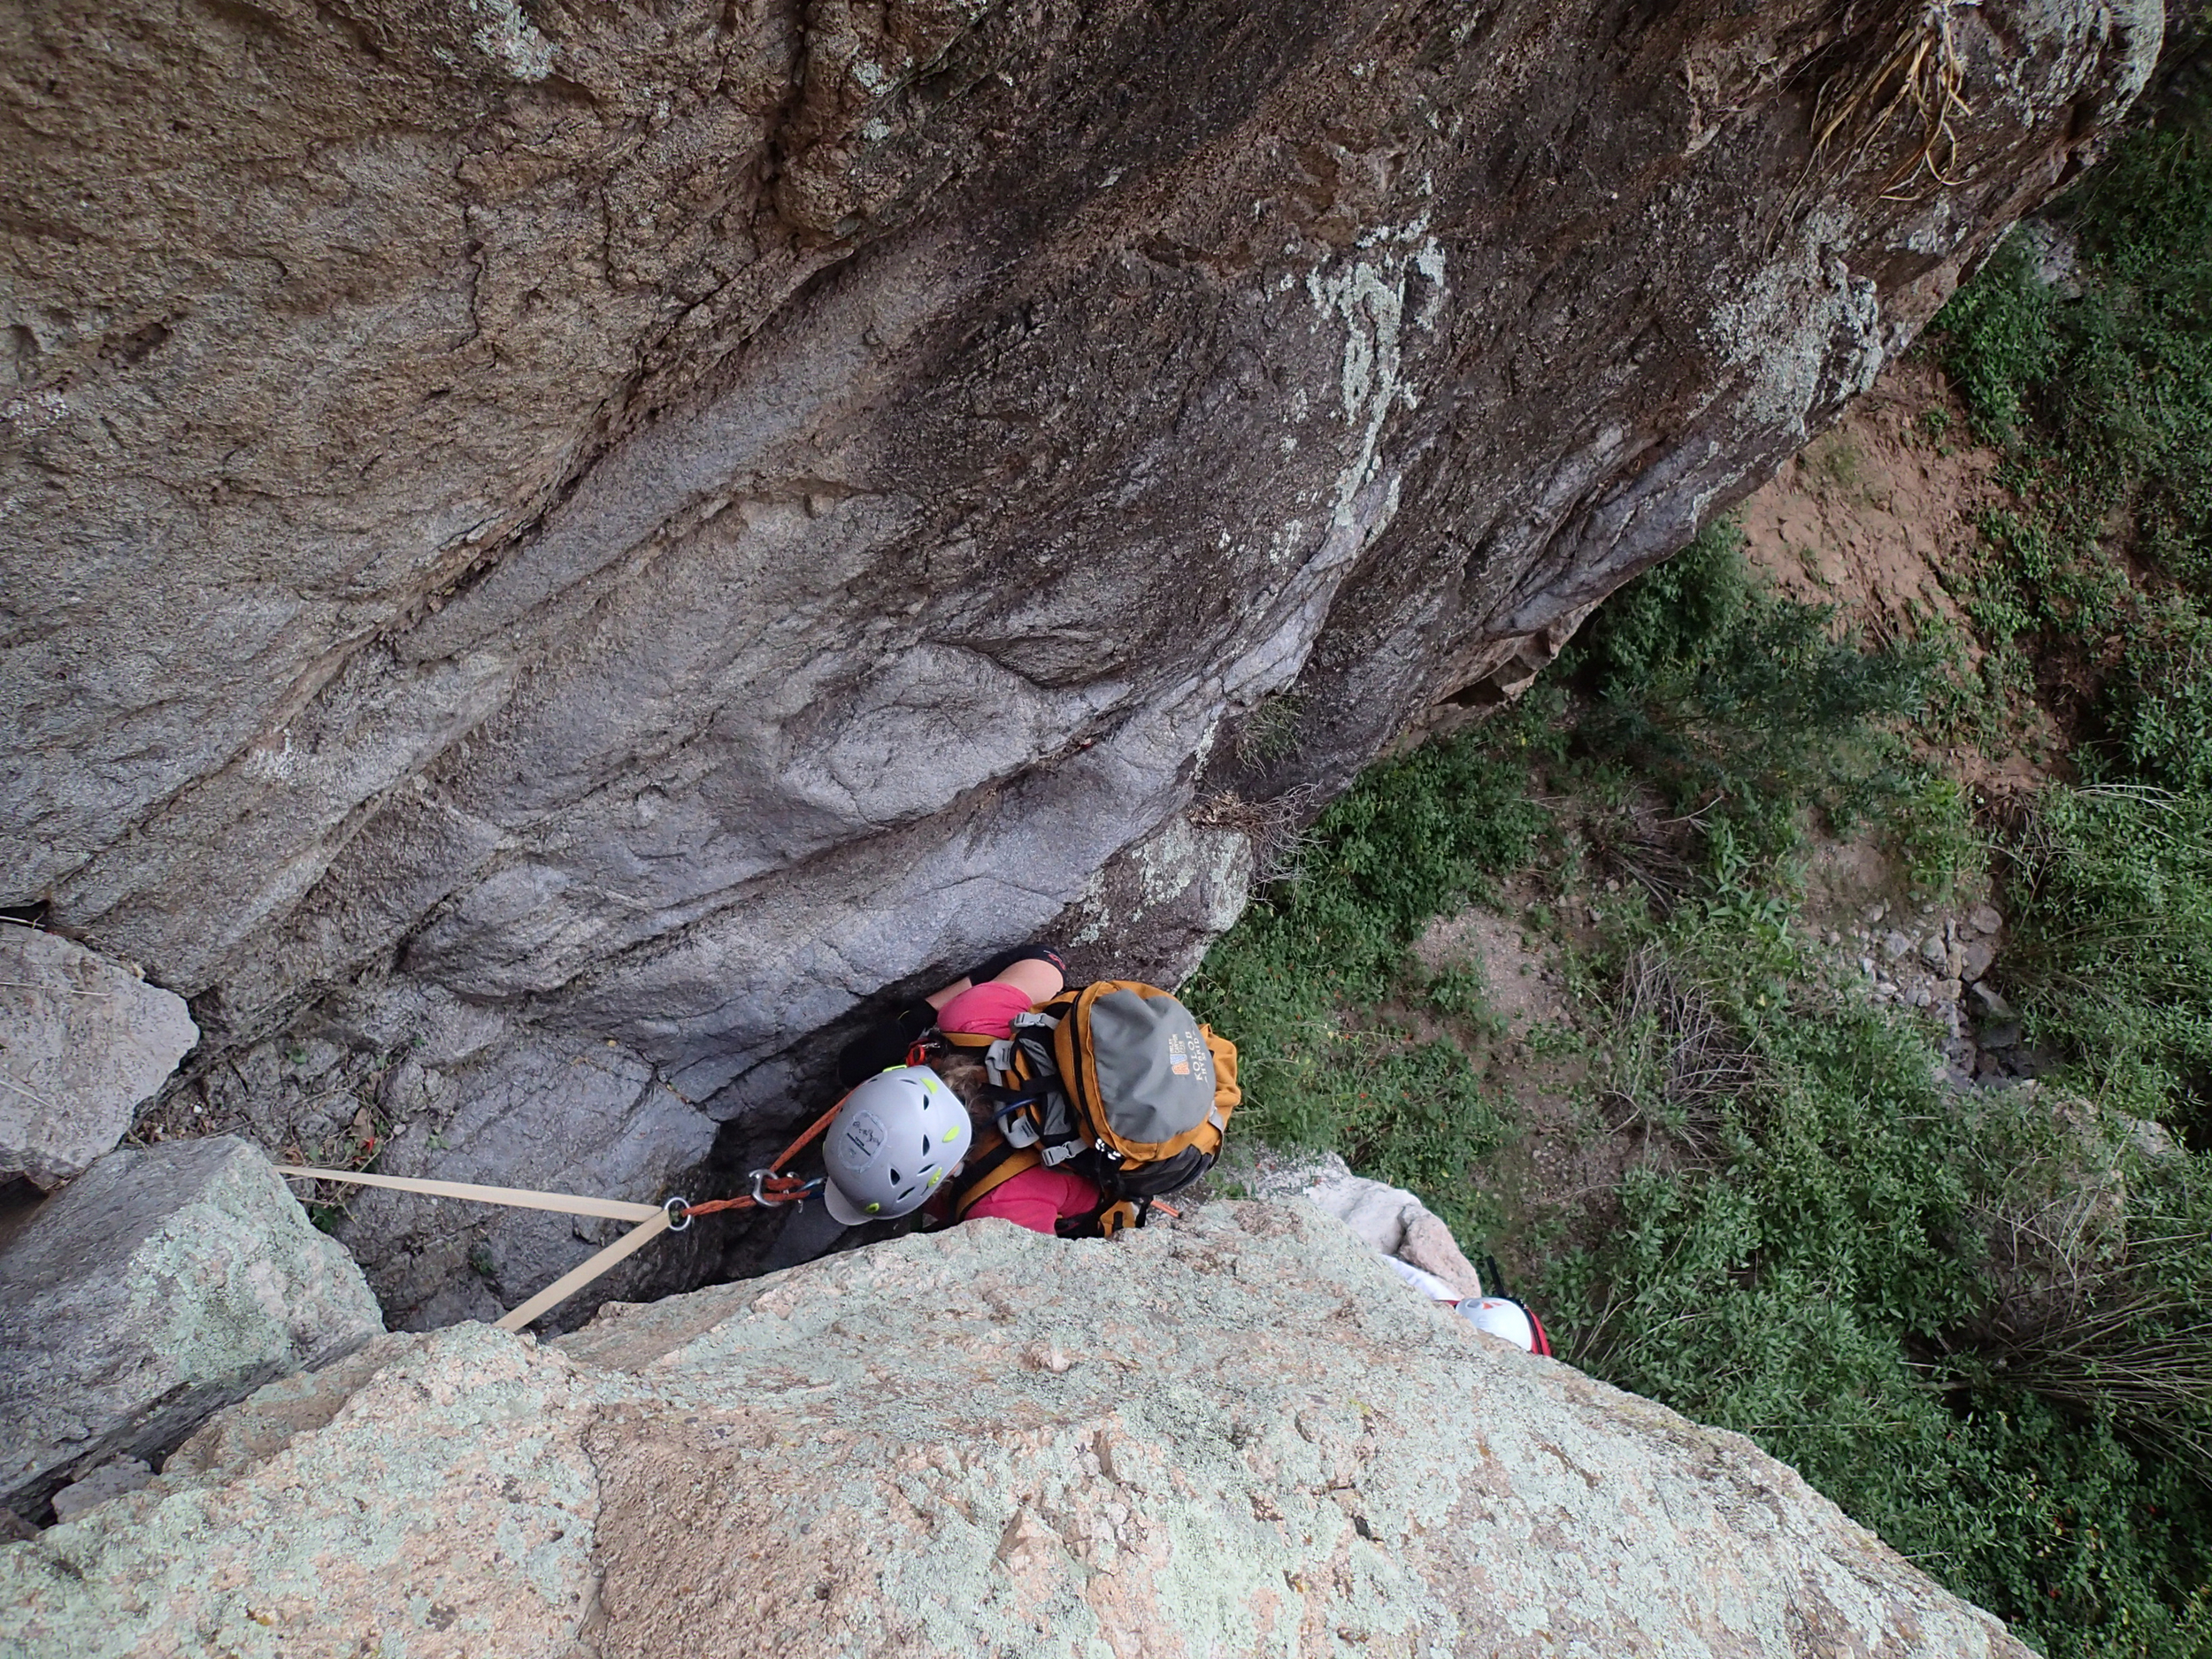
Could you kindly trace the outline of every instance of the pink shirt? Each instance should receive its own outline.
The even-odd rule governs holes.
[[[1094,1184],[1083,1177],[1038,1166],[1012,1177],[985,1195],[968,1211],[967,1219],[995,1216],[1041,1233],[1055,1234],[1056,1222],[1064,1217],[1086,1215],[1098,1208],[1102,1198]],[[1011,1035],[1011,1020],[1032,1007],[1028,997],[1014,986],[994,981],[972,987],[941,1008],[937,1023],[941,1030],[1002,1038]]]

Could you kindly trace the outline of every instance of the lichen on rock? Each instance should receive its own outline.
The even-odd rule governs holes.
[[[1654,1650],[1688,1655],[1820,1651],[2024,1655],[1997,1621],[1944,1592],[1752,1446],[1494,1341],[1391,1278],[1363,1243],[1310,1205],[1217,1204],[1185,1226],[1071,1244],[988,1221],[848,1254],[766,1279],[610,1311],[551,1346],[472,1325],[380,1340],[325,1375],[277,1384],[213,1423],[151,1484],[0,1555],[0,1586],[32,1651],[108,1655],[209,1643],[249,1656],[340,1645],[371,1629],[414,1655],[623,1654],[1307,1653],[1333,1643],[1411,1654]]]
[[[328,1363],[382,1332],[382,1317],[358,1268],[337,1242],[315,1229],[265,1157],[232,1136],[112,1151],[45,1203],[0,1248],[0,1503],[34,1517],[56,1489],[118,1458],[160,1458],[214,1412],[275,1378]]]

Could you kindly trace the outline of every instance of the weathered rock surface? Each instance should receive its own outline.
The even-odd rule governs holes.
[[[1592,603],[1740,495],[1865,387],[2002,227],[2043,197],[2144,80],[2163,25],[2157,0],[1672,5],[1512,0],[1476,12],[1401,0],[809,6],[96,5],[68,0],[10,15],[1,102],[17,230],[1,288],[16,388],[0,400],[0,706],[13,747],[0,784],[0,904],[32,903],[191,997],[221,1046],[292,1040],[443,996],[527,1027],[617,1042],[716,1122],[790,1118],[818,1032],[1041,926],[1086,937],[1096,958],[1169,977],[1240,903],[1255,828],[1296,817],[1402,732],[1457,718],[1523,683]]]
[[[326,1371],[276,1384],[208,1426],[151,1485],[0,1554],[0,1591],[31,1654],[349,1653],[365,1637],[413,1655],[787,1654],[1482,1653],[2026,1655],[1995,1620],[1945,1593],[1753,1447],[1489,1340],[1393,1279],[1363,1243],[1310,1205],[1210,1206],[1192,1227],[1071,1245],[989,1221],[847,1255],[771,1278],[617,1311],[548,1348],[476,1325],[383,1340]]]
[[[111,1153],[46,1203],[0,1254],[0,1504],[35,1517],[55,1490],[118,1457],[150,1459],[163,1455],[212,1413],[280,1375],[326,1362],[383,1332],[376,1303],[356,1265],[339,1244],[315,1230],[265,1158],[236,1138],[220,1137]]]
[[[0,1179],[22,1174],[43,1189],[74,1177],[114,1147],[129,1130],[136,1106],[150,1098],[199,1037],[183,1000],[67,940],[25,926],[0,924]]]

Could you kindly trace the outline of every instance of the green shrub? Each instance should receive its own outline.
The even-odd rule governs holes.
[[[1866,650],[1856,639],[1837,638],[1833,610],[1773,596],[1754,580],[1744,557],[1741,531],[1724,520],[1709,527],[1680,554],[1627,586],[1594,616],[1569,668],[1579,671],[1594,695],[1577,730],[1577,748],[1601,761],[1630,766],[1709,836],[1724,823],[1727,844],[1753,862],[1770,859],[1795,844],[1801,814],[1812,808],[1839,826],[1915,794],[1919,783],[1906,761],[1896,727],[1924,708],[1938,659],[1935,651],[1908,644]]]
[[[1963,1102],[1932,1082],[1927,1040],[1868,1005],[1826,987],[1783,932],[1735,906],[1693,904],[1620,964],[1619,1026],[1631,1024],[1656,952],[1723,1014],[1746,1064],[1690,1156],[1632,1168],[1595,1240],[1554,1260],[1536,1287],[1563,1354],[1585,1369],[1711,1424],[1745,1432],[1951,1587],[2001,1613],[2054,1654],[2201,1655],[2212,1631],[2202,1588],[2212,1564],[2212,1507],[2188,1449],[2208,1332],[2192,1335],[2206,1287],[2200,1160],[2179,1159],[2133,1206],[2136,1255],[2110,1264],[2084,1305],[2118,1311],[2086,1348],[2063,1320],[2001,1349],[1987,1344],[1993,1290],[1984,1236],[2033,1154],[2083,1157],[2078,1130],[2056,1125],[2046,1107],[2001,1095]],[[2127,1381],[2177,1354],[2160,1376],[2156,1421]],[[2173,1184],[2192,1186],[2199,1209],[2177,1217]]]
[[[2190,789],[2212,785],[2212,719],[2203,673],[2212,603],[2212,115],[2200,88],[2172,96],[2055,211],[2055,222],[2078,235],[2079,296],[2069,298],[2037,280],[2023,239],[2016,237],[1947,306],[1935,325],[1939,354],[1983,435],[2008,444],[2022,506],[1984,525],[1987,570],[1968,611],[1993,643],[2016,642],[2062,671],[2050,678],[2070,687],[2064,717],[2082,723],[2087,771]],[[2120,524],[2144,577],[2139,580],[2100,544]]]
[[[1966,403],[1976,434],[1986,442],[2006,445],[2016,437],[2029,396],[2051,373],[2061,349],[2055,296],[2034,277],[2033,263],[2022,239],[2015,235],[2001,246],[1971,282],[1962,287],[1945,307],[1938,323],[1941,365]]]
[[[2212,1143],[2205,1087],[2212,1077],[2212,795],[2114,786],[2045,790],[2005,837],[2002,870],[2014,931],[2004,969],[2029,1013],[2033,1035],[2070,1061],[2085,1087],[2133,1116],[2166,1119],[2206,1145]]]
[[[1483,1097],[1466,1053],[1448,1042],[1414,1043],[1381,1010],[1396,992],[1419,992],[1406,949],[1427,922],[1529,861],[1546,815],[1529,798],[1525,754],[1533,725],[1522,716],[1474,734],[1439,741],[1371,769],[1315,824],[1298,877],[1272,887],[1212,950],[1184,993],[1193,1007],[1239,1041],[1247,1103],[1238,1120],[1271,1144],[1340,1148],[1371,1171],[1423,1194],[1449,1222],[1471,1224],[1479,1195],[1468,1171],[1506,1137],[1506,1118]]]

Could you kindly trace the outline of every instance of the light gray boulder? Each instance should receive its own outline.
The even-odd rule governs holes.
[[[1310,1204],[1211,1204],[1186,1224],[1105,1240],[1064,1242],[990,1220],[842,1255],[767,1278],[612,1311],[551,1346],[475,1325],[385,1338],[324,1373],[274,1384],[182,1447],[158,1479],[0,1555],[0,1595],[31,1651],[81,1655],[336,1652],[336,1632],[418,1655],[957,1655],[1666,1654],[2026,1656],[1997,1620],[1947,1593],[1751,1444],[1500,1344],[1394,1280],[1368,1247]]]
[[[72,1179],[115,1146],[130,1128],[136,1108],[152,1095],[200,1036],[182,999],[67,939],[22,926],[0,924],[0,1178],[23,1174],[43,1189]]]
[[[359,1270],[340,1245],[316,1230],[266,1159],[245,1141],[221,1137],[112,1152],[44,1205],[0,1254],[0,1504],[35,1519],[56,1490],[119,1456],[157,1461],[214,1412],[280,1375],[326,1363],[382,1332],[378,1307]]]
[[[119,1455],[55,1493],[52,1501],[57,1522],[67,1522],[98,1502],[144,1487],[154,1473],[150,1465],[142,1459]]]

